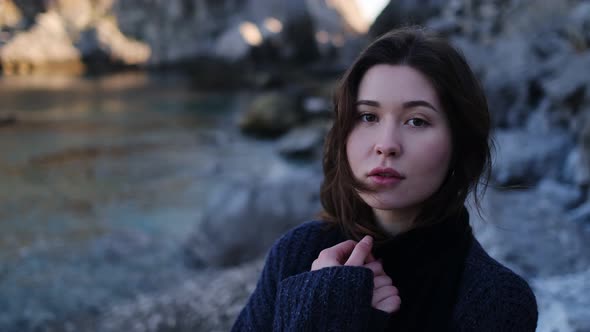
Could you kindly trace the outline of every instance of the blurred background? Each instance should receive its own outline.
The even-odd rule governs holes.
[[[590,331],[590,188],[590,1],[435,0],[0,0],[0,331],[227,331],[254,288],[268,248],[285,230],[312,218],[320,210],[318,190],[322,179],[320,159],[323,138],[331,122],[331,96],[338,78],[367,43],[390,29],[405,24],[421,24],[439,32],[462,50],[486,89],[493,118],[496,145],[492,183],[485,196],[483,218],[472,212],[472,223],[479,239],[490,254],[529,280],[540,306],[539,331]]]

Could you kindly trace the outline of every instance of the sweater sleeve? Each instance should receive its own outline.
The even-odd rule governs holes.
[[[236,320],[232,329],[233,332],[249,331],[383,331],[389,315],[371,307],[373,280],[372,273],[369,269],[361,267],[332,267],[310,272],[307,263],[316,258],[315,249],[302,245],[316,242],[310,240],[309,234],[298,232],[291,232],[275,243],[268,255],[262,273],[255,290]]]
[[[315,271],[307,272],[292,276],[282,281],[279,286],[275,312],[274,331],[375,331],[384,330],[387,319],[387,314],[372,308],[371,304],[373,284],[372,272],[368,269],[361,267],[331,267]]]

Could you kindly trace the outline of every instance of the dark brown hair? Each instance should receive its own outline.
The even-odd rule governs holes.
[[[367,70],[376,64],[404,65],[415,69],[428,78],[437,93],[449,122],[452,138],[452,153],[449,172],[440,188],[422,204],[421,211],[412,224],[416,227],[434,224],[448,217],[459,214],[469,193],[473,192],[475,205],[480,210],[480,199],[487,185],[491,166],[490,145],[490,121],[486,97],[481,86],[461,53],[454,48],[445,40],[422,28],[416,27],[407,27],[394,30],[382,36],[369,45],[359,56],[341,79],[334,97],[334,123],[325,141],[323,162],[324,178],[321,188],[322,218],[330,222],[338,224],[349,237],[358,240],[367,233],[382,240],[385,236],[376,225],[372,210],[357,193],[368,189],[354,178],[347,159],[346,142],[355,122],[355,104],[360,82]]]

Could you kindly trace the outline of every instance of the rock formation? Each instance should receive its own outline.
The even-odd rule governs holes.
[[[303,63],[316,60],[321,56],[330,56],[333,62],[334,51],[342,47],[348,39],[358,35],[367,29],[368,24],[353,14],[358,10],[351,2],[311,0],[302,2],[259,0],[244,1],[226,0],[213,2],[202,0],[174,0],[163,2],[150,2],[134,0],[53,0],[45,2],[26,0],[16,2],[4,0],[0,26],[12,27],[4,46],[0,42],[0,55],[5,73],[26,73],[41,66],[77,62],[92,66],[101,61],[110,64],[158,66],[197,61],[202,58],[213,58],[228,62],[237,62],[249,59],[254,61]],[[25,45],[35,45],[33,50],[29,50]]]

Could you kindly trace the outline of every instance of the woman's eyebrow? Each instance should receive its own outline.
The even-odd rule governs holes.
[[[403,103],[402,106],[405,109],[422,106],[425,107],[429,108],[436,112],[439,112],[434,106],[426,101],[422,100],[411,100],[413,101],[408,101]]]
[[[402,103],[402,108],[407,109],[421,106],[429,108],[436,112],[440,112],[433,105],[426,101],[422,100],[413,100]],[[355,102],[355,106],[366,105],[366,106],[375,107],[380,107],[380,103],[376,101],[370,100],[359,100]]]
[[[355,102],[355,106],[364,105],[370,106],[373,107],[378,107],[380,106],[379,102],[371,100],[359,100]]]

